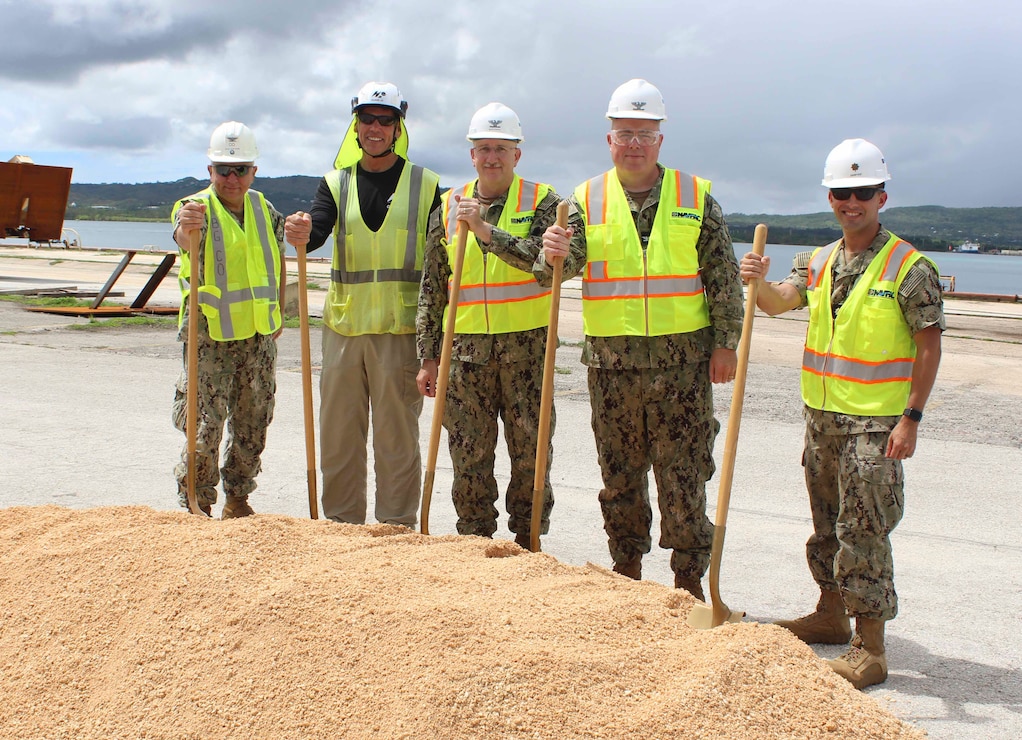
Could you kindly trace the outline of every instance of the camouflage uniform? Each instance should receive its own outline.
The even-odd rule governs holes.
[[[885,457],[888,437],[901,416],[856,416],[804,407],[807,422],[803,463],[815,531],[805,545],[810,571],[822,590],[839,591],[850,615],[882,620],[893,619],[897,612],[897,597],[893,582],[893,560],[889,536],[902,517],[904,505],[903,462]],[[899,306],[912,334],[931,326],[945,327],[939,276],[928,260],[918,260],[910,270],[898,292]],[[843,248],[837,254],[834,266],[832,302],[835,311],[842,305],[856,282],[891,236],[882,227],[868,249],[847,261]],[[807,306],[806,290],[807,270],[811,252],[797,254],[791,274],[783,281],[798,289],[802,307]]]
[[[505,494],[511,532],[528,536],[530,529],[544,358],[548,330],[546,326],[526,331],[484,334],[455,334],[443,424],[447,430],[454,473],[452,496],[458,517],[457,530],[461,534],[491,537],[497,528],[497,485],[493,473],[498,415],[503,422],[511,465],[511,479]],[[448,300],[448,284],[451,272],[440,208],[431,215],[416,322],[418,358],[439,360],[443,334],[443,316]],[[540,285],[549,286],[552,278],[541,253],[543,231],[555,222],[559,196],[551,190],[537,207],[528,238],[519,238],[494,227],[489,246],[479,243],[479,248],[520,270],[533,273]],[[565,260],[565,274],[575,274],[585,262],[581,217],[573,207],[568,220],[579,236],[572,239],[572,251]],[[541,531],[546,534],[554,501],[549,479],[553,445],[548,448]],[[506,192],[494,200],[482,216],[491,226],[497,224],[507,200]],[[551,407],[551,440],[556,419]]]
[[[709,377],[709,357],[715,348],[735,349],[739,343],[743,317],[743,301],[737,261],[719,203],[707,194],[697,248],[701,277],[709,310],[710,325],[697,331],[661,336],[585,337],[582,360],[588,367],[593,426],[604,484],[599,496],[611,555],[615,563],[624,563],[650,551],[652,514],[648,491],[648,471],[652,466],[656,480],[661,521],[660,547],[673,550],[670,566],[679,578],[699,579],[708,567],[713,528],[706,514],[705,482],[716,472],[711,452],[719,424],[713,415],[712,389]],[[625,191],[638,232],[644,245],[650,234],[659,203],[663,174],[640,205]]]
[[[273,418],[277,346],[272,336],[257,334],[245,340],[217,341],[210,338],[206,319],[200,310],[198,321],[198,409],[196,447],[196,498],[198,506],[212,506],[217,500],[216,485],[222,477],[225,496],[244,498],[256,488],[255,477],[261,469],[260,456],[265,447],[267,428]],[[176,384],[171,418],[177,429],[186,433],[188,307],[185,299],[184,315],[178,338],[182,342],[184,368]],[[180,504],[187,509],[188,448],[186,444],[174,469]],[[284,269],[284,217],[267,202]],[[218,458],[225,422],[227,426],[227,444],[222,467],[218,471]],[[202,275],[205,249],[199,248],[199,266],[192,268],[192,275]],[[206,227],[202,226],[200,243],[205,244]],[[243,217],[229,211],[243,228]]]

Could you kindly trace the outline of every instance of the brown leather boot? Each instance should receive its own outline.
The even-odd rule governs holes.
[[[705,597],[701,585],[700,579],[696,578],[686,578],[676,573],[674,580],[675,588],[679,589],[683,589],[689,592],[692,596],[700,601],[705,601]]]
[[[856,635],[848,651],[838,658],[828,661],[831,668],[851,683],[855,688],[860,690],[866,687],[884,682],[888,675],[884,643],[885,622],[881,620],[857,617]]]
[[[256,513],[248,503],[247,497],[238,497],[228,496],[224,507],[221,513],[221,520],[251,516]]]
[[[778,620],[773,623],[792,632],[796,637],[809,644],[846,644],[852,637],[850,622],[840,595],[837,591],[821,590],[821,596],[815,612],[793,620]]]
[[[519,546],[526,550],[531,550],[531,533],[516,533],[515,538],[515,543]]]
[[[632,579],[637,580],[641,580],[641,556],[637,556],[622,563],[615,563],[613,567],[613,571]]]

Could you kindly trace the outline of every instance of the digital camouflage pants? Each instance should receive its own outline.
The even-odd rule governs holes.
[[[848,612],[855,616],[883,620],[893,619],[897,612],[897,597],[893,582],[893,559],[889,535],[901,520],[904,506],[902,461],[886,458],[884,454],[889,434],[885,431],[844,434],[824,433],[807,424],[803,464],[815,531],[807,542],[806,549],[810,571],[821,589],[840,592]]]
[[[486,364],[452,361],[444,417],[454,471],[452,498],[458,516],[457,529],[460,534],[490,537],[496,531],[498,490],[494,474],[495,449],[498,432],[498,415],[502,422],[511,465],[511,478],[506,493],[506,506],[509,517],[508,528],[513,533],[527,535],[531,533],[531,517],[542,385],[542,362],[532,358],[512,363],[493,358]],[[549,478],[553,454],[552,441],[548,447],[541,529],[541,534],[547,534],[554,500]],[[554,411],[551,407],[551,441],[555,424]]]
[[[258,334],[248,339],[220,342],[200,334],[198,344],[198,361],[196,463],[196,499],[199,506],[213,505],[217,498],[216,486],[222,477],[225,496],[246,496],[256,488],[255,478],[261,467],[260,457],[265,447],[267,430],[274,414],[276,343],[272,337]],[[185,367],[176,384],[172,415],[175,428],[186,433],[187,399],[187,342],[182,344]],[[187,442],[174,469],[181,505],[187,508]],[[218,469],[219,452],[226,425],[227,439],[222,468]]]
[[[599,495],[610,552],[616,564],[650,552],[652,515],[648,486],[648,472],[652,466],[656,482],[661,520],[660,546],[672,550],[671,569],[683,578],[699,579],[708,566],[714,528],[706,515],[705,485],[716,470],[711,451],[720,425],[714,418],[708,361],[658,369],[613,370],[590,368],[588,377],[593,427],[604,487]]]

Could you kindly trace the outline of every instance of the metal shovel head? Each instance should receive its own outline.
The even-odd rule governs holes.
[[[725,623],[739,623],[745,615],[745,612],[734,612],[721,602],[715,612],[714,606],[703,603],[697,603],[693,605],[688,618],[688,625],[696,629],[710,629]]]

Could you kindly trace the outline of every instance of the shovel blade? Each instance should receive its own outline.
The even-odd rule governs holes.
[[[710,629],[726,623],[739,623],[745,615],[745,612],[734,612],[722,603],[711,605],[703,603],[696,603],[690,612],[688,619],[688,625],[696,629]]]

